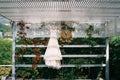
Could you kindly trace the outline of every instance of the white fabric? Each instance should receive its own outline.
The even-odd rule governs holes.
[[[1,80],[6,80],[6,76],[2,76]]]
[[[56,68],[57,69],[61,68],[61,64],[60,60],[62,60],[62,57],[60,49],[58,44],[57,35],[57,29],[54,27],[50,27],[50,37],[46,51],[44,56],[45,64],[49,67]]]

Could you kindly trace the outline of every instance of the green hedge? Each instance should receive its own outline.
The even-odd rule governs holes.
[[[9,38],[10,39],[6,38],[4,39],[0,39],[0,64],[11,64],[12,62],[12,40]]]

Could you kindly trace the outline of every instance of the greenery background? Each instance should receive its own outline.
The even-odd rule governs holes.
[[[5,32],[3,33],[7,32],[12,31],[12,28],[10,26],[6,26],[0,23],[0,31]]]
[[[91,58],[76,58],[74,59],[64,58],[62,62],[63,63],[67,63],[67,64],[71,63],[78,64],[78,67],[74,68],[62,68],[59,70],[54,69],[50,68],[39,68],[35,69],[29,68],[17,68],[16,71],[16,77],[31,78],[48,78],[50,79],[57,78],[65,80],[71,80],[79,78],[84,78],[82,79],[90,78],[94,78],[94,79],[100,76],[104,78],[104,68],[81,68],[80,65],[84,63],[84,64],[87,63],[104,63],[105,59],[103,58],[97,58],[99,59]],[[120,75],[119,77],[120,71],[120,40],[120,36],[117,36],[109,38],[110,42],[109,41],[110,45],[110,80],[120,80]],[[11,60],[12,50],[12,40],[7,38],[1,38],[0,41],[0,64],[12,64]],[[66,53],[72,54],[74,54],[70,52],[76,52],[76,54],[80,54],[78,53],[85,54],[101,54],[105,54],[104,49],[91,48],[75,49],[67,49],[61,48],[62,55],[63,54],[68,54]],[[81,38],[79,39],[73,39],[72,43],[67,43],[70,44],[90,44],[94,46],[94,45],[99,44],[103,44],[104,42],[104,40],[98,39],[90,39],[86,38],[82,39]],[[21,63],[21,64],[25,64],[32,63],[31,58],[21,58],[23,57],[16,59],[16,64]],[[32,49],[30,48],[28,48],[25,52],[24,54],[30,54],[31,51],[32,53]],[[40,48],[41,54],[44,54],[45,50],[45,48],[41,49]],[[36,63],[39,64],[44,64],[44,61],[39,62],[41,63]],[[2,71],[0,71],[0,76],[4,74],[1,74]],[[9,71],[10,72],[9,77],[11,74],[11,72]],[[3,67],[1,68],[5,68],[7,67]],[[1,27],[0,29],[2,29]],[[59,44],[61,44],[60,42]],[[7,71],[6,69],[5,71]],[[19,45],[19,42],[18,43]],[[19,49],[18,50],[19,52]]]

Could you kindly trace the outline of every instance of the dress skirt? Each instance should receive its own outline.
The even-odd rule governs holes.
[[[57,37],[57,29],[55,27],[51,27],[53,28],[50,28],[50,37],[47,47],[47,49],[46,49],[44,57],[45,63],[48,67],[57,68],[55,69],[60,69],[61,68],[61,64],[60,60],[62,60],[62,56],[61,53],[58,42]]]

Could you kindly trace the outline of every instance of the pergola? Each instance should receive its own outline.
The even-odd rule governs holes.
[[[41,22],[46,22],[46,24],[55,23],[59,22],[60,21],[64,21],[68,22],[68,24],[72,22],[73,23],[76,30],[74,33],[74,37],[86,37],[86,36],[83,30],[84,30],[89,27],[85,25],[87,24],[91,24],[95,25],[95,29],[100,31],[100,33],[98,34],[93,35],[93,37],[106,37],[106,38],[110,37],[111,36],[120,35],[120,0],[0,0],[0,15],[3,16],[8,19],[12,22],[14,23],[13,26],[13,51],[12,60],[13,64],[12,69],[12,80],[15,80],[15,58],[14,60],[15,52],[15,48],[16,46],[15,41],[16,27],[16,23],[21,20],[25,21],[25,23],[32,24],[36,24],[40,25]],[[108,39],[106,39],[106,66],[106,80],[109,80],[109,44]],[[49,36],[49,34],[46,34],[42,35],[34,35],[34,37],[44,37]],[[31,34],[27,36],[30,37]],[[43,32],[45,32],[44,30]]]

